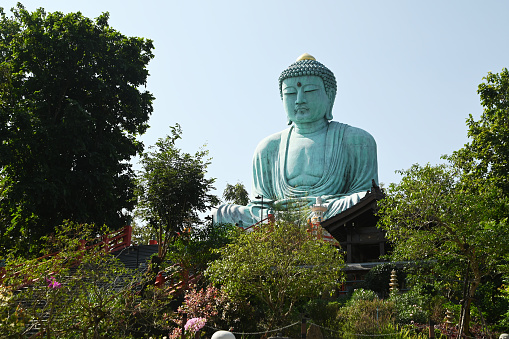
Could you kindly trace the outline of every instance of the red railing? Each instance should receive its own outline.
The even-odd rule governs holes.
[[[184,292],[184,293],[188,290],[190,285],[196,284],[201,277],[201,273],[191,273],[186,268],[182,273],[182,279],[176,279],[172,276],[168,277],[167,276],[163,276],[163,272],[159,272],[156,278],[155,286],[159,288],[163,288],[169,281],[169,286],[164,290],[169,294],[175,295],[178,292]]]
[[[115,252],[130,246],[132,237],[132,226],[127,225],[122,228],[118,230],[111,233],[107,234],[102,237],[103,239],[101,243],[104,245],[104,249],[106,253]]]
[[[97,242],[97,239],[89,240],[80,240],[81,245],[81,249],[87,251],[93,248],[99,247],[104,250],[105,253],[109,253],[123,249],[131,245],[132,233],[132,226],[127,225],[122,228],[100,237],[101,241]],[[23,263],[14,267],[17,271],[10,273],[4,268],[0,268],[0,285],[9,273],[12,276],[18,276],[24,272]],[[30,262],[34,263],[39,262],[36,267],[42,264],[43,259],[50,259],[57,256],[60,252],[55,252],[35,259]],[[25,281],[23,285],[27,285],[38,280],[37,278],[29,281]],[[96,242],[90,245],[86,244],[90,242]],[[49,275],[51,275],[55,272],[50,272]],[[80,262],[76,262],[75,265]]]
[[[91,240],[80,240],[81,245],[79,250],[86,251],[94,248],[98,248],[100,252],[109,253],[118,251],[128,247],[131,245],[132,235],[132,227],[128,225],[125,227]],[[167,287],[167,292],[172,294],[178,291],[187,290],[190,284],[195,283],[200,276],[199,274],[191,274],[186,270],[184,270],[182,281],[175,282],[171,277],[166,277],[162,275],[162,272],[159,273],[156,279],[155,285],[162,288],[169,279],[171,285]],[[13,268],[17,271],[11,273],[6,271],[4,267],[0,268],[0,285],[9,273],[12,276],[18,276],[22,275],[25,269],[21,263]],[[34,259],[31,263],[40,262],[35,264],[36,266],[41,265],[43,260],[52,258],[57,256],[61,252],[56,252]],[[27,286],[39,280],[39,278],[25,279],[20,287]],[[73,264],[75,265],[79,264],[79,259]],[[56,272],[49,272],[48,275],[54,274]],[[100,242],[96,240],[101,239]],[[86,244],[91,243],[90,246]]]

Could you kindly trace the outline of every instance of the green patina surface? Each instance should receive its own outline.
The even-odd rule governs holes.
[[[214,222],[237,223],[245,226],[249,226],[259,221],[262,208],[262,200],[253,197],[263,197],[263,208],[266,212],[275,202],[283,206],[298,201],[312,205],[318,197],[322,197],[323,203],[327,208],[325,219],[337,214],[357,203],[372,186],[372,180],[378,183],[377,158],[376,143],[369,133],[361,129],[337,122],[332,121],[332,109],[336,93],[336,80],[332,72],[309,55],[305,54],[283,71],[279,79],[279,87],[288,123],[291,127],[262,139],[256,148],[253,160],[252,200],[247,206],[233,205],[221,205],[214,212]]]

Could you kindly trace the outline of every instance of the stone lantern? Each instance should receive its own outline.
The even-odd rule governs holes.
[[[454,324],[454,314],[451,310],[447,309],[446,312],[446,319],[445,324],[446,322],[446,328],[452,327]]]
[[[391,292],[396,291],[398,291],[398,287],[399,285],[397,281],[397,277],[395,269],[394,271],[393,269],[391,273],[390,284],[389,283]]]

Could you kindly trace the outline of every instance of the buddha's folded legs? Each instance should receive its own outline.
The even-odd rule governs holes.
[[[248,227],[254,224],[259,221],[259,216],[255,216],[253,209],[248,206],[244,206],[232,204],[227,204],[221,205],[213,212],[213,217],[214,223],[237,224],[241,227]]]

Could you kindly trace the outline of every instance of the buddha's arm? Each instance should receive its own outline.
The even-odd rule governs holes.
[[[361,129],[355,128],[349,133],[345,143],[348,164],[349,168],[348,173],[348,188],[346,195],[352,194],[360,192],[365,192],[372,187],[372,180],[378,183],[377,149],[375,140],[369,133]]]
[[[263,200],[264,205],[277,199],[274,186],[277,179],[277,170],[279,151],[280,137],[280,133],[277,133],[262,140],[257,147],[254,154],[253,159],[252,195],[252,204],[257,204],[261,205],[261,199],[256,199],[257,196],[263,196]]]
[[[377,157],[376,148],[376,144],[373,137],[367,132],[361,129],[355,128],[351,128],[345,136],[344,140],[345,154],[345,160],[347,163],[347,174],[344,179],[348,181],[343,192],[338,192],[338,194],[324,196],[323,201],[328,207],[326,214],[327,218],[337,214],[351,207],[357,203],[363,198],[367,191],[371,189],[373,179],[378,183]]]

